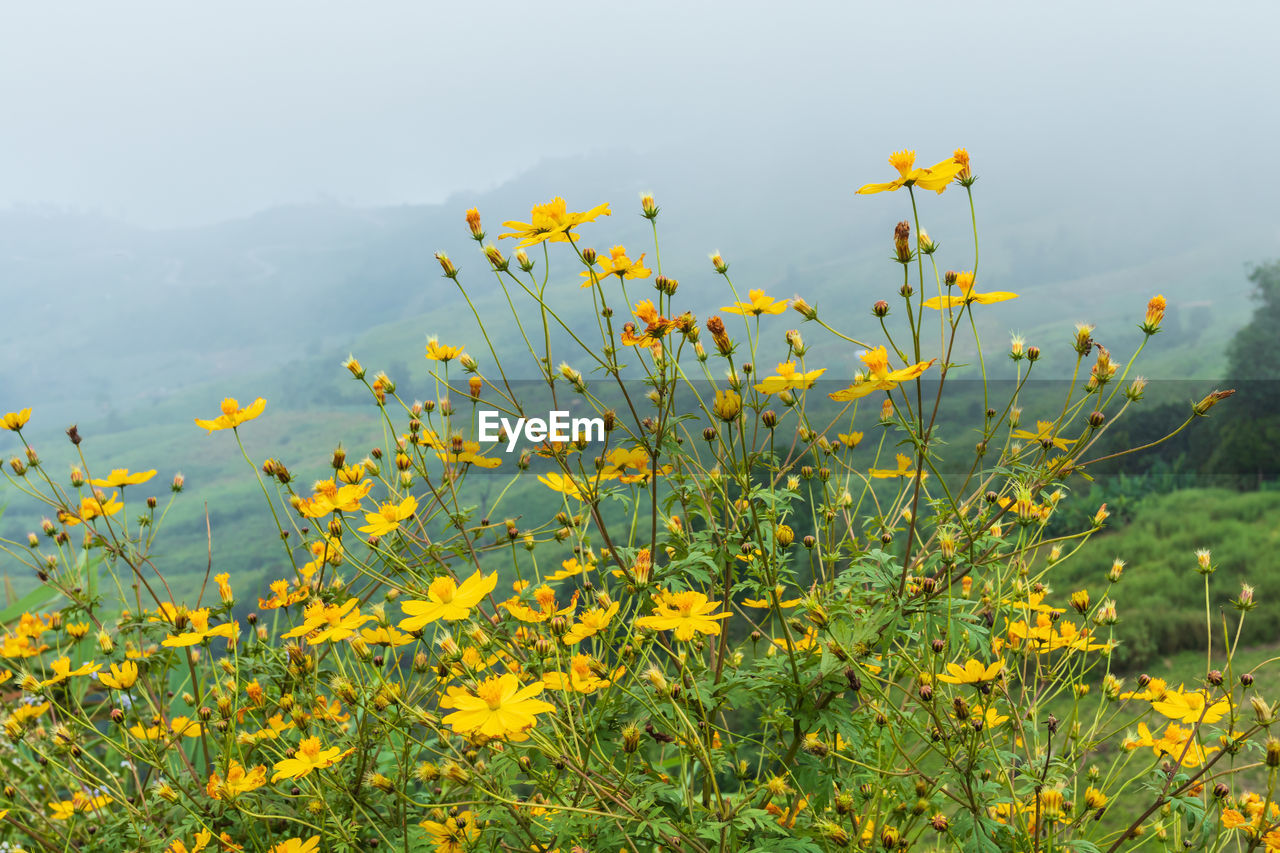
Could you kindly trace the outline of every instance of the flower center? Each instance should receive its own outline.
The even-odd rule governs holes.
[[[492,681],[481,684],[477,687],[476,692],[477,697],[485,701],[490,709],[495,711],[499,709],[502,703],[502,691],[501,684],[497,681]]]
[[[902,177],[906,177],[912,169],[914,164],[915,154],[914,150],[904,150],[893,153],[890,157],[888,162],[896,169]]]

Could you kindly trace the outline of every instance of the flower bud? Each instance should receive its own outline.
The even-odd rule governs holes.
[[[641,198],[642,215],[651,221],[656,219],[659,213],[660,209],[656,204],[654,197],[651,193],[644,193]]]
[[[473,238],[478,241],[483,240],[484,233],[481,227],[481,218],[478,209],[473,207],[467,210],[465,216],[466,222]]]
[[[1070,597],[1070,604],[1078,613],[1085,614],[1089,608],[1089,594],[1087,590],[1083,589],[1072,593]]]
[[[459,270],[444,251],[437,251],[434,256],[441,265],[445,278],[456,279]]]
[[[1235,389],[1229,389],[1225,390],[1215,390],[1193,405],[1193,414],[1196,416],[1205,416],[1218,402],[1231,396],[1235,393]]]
[[[900,221],[895,227],[894,232],[894,245],[896,260],[904,264],[908,263],[912,258],[912,252],[910,246],[910,226],[908,222],[904,221]]]
[[[1158,332],[1166,310],[1167,303],[1163,295],[1157,294],[1148,303],[1143,323],[1139,327],[1146,335],[1152,335]]]

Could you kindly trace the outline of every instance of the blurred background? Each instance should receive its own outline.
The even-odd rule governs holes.
[[[382,438],[371,406],[340,364],[349,353],[395,377],[406,400],[435,395],[421,347],[432,334],[481,354],[482,338],[431,255],[445,249],[471,278],[481,312],[506,310],[462,221],[465,209],[478,206],[489,234],[558,194],[576,211],[609,201],[614,212],[584,235],[602,252],[615,243],[652,250],[638,196],[652,191],[660,204],[664,272],[681,281],[680,300],[701,317],[729,301],[706,256],[721,250],[739,287],[807,298],[837,327],[874,334],[868,306],[897,291],[891,230],[911,213],[905,193],[854,197],[859,184],[890,179],[889,152],[913,147],[927,166],[965,145],[973,159],[983,289],[1022,293],[978,318],[994,362],[1014,331],[1045,351],[1044,376],[1068,375],[1073,323],[1086,321],[1119,359],[1142,339],[1135,327],[1150,296],[1163,292],[1170,304],[1163,331],[1146,348],[1138,371],[1153,380],[1148,400],[1116,440],[1148,441],[1216,386],[1241,391],[1183,438],[1073,486],[1082,518],[1107,501],[1114,525],[1074,562],[1076,577],[1096,580],[1121,555],[1151,614],[1131,614],[1130,662],[1147,664],[1201,643],[1195,584],[1169,581],[1193,573],[1195,547],[1213,547],[1224,601],[1247,579],[1280,619],[1280,453],[1280,228],[1275,34],[1280,10],[1274,3],[887,4],[707,2],[446,4],[123,0],[9,5],[0,14],[0,317],[0,412],[33,407],[30,438],[56,473],[72,464],[63,429],[75,421],[97,466],[184,472],[189,487],[170,516],[159,555],[194,587],[206,571],[205,509],[209,514],[216,568],[250,579],[279,576],[281,554],[239,450],[226,434],[207,438],[190,419],[215,416],[222,397],[268,398],[268,412],[244,434],[251,458],[281,457],[304,484],[323,476],[337,440],[357,459]],[[962,192],[920,193],[921,222],[938,243],[943,268],[972,266],[969,209]],[[8,486],[0,535],[22,543],[41,515]],[[831,377],[849,379],[857,353],[804,328]],[[2,557],[10,598],[34,584],[28,568]],[[577,292],[576,268],[563,261],[552,291],[567,299]],[[1248,640],[1262,649],[1278,640],[1266,617]]]

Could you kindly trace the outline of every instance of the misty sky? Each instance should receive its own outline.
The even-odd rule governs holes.
[[[357,204],[439,201],[452,190],[488,188],[550,156],[610,149],[677,150],[711,168],[726,154],[760,162],[763,169],[800,161],[813,181],[832,174],[851,185],[882,178],[888,151],[910,145],[931,162],[964,143],[985,174],[997,168],[1032,192],[1048,186],[1121,204],[1126,196],[1220,211],[1224,217],[1270,203],[1277,188],[1277,4],[1146,3],[980,4],[677,2],[435,3],[398,0],[364,3],[133,0],[6,4],[0,24],[0,204],[47,203],[90,209],[148,225],[192,224],[245,214],[276,204],[330,198]]]

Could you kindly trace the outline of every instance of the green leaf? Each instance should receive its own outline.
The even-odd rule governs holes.
[[[2,611],[0,611],[0,624],[6,624],[20,617],[23,613],[33,611],[41,608],[59,596],[56,589],[42,584]]]

